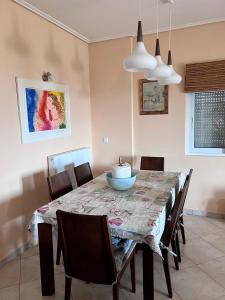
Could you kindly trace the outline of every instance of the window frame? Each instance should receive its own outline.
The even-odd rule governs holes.
[[[195,93],[188,93],[186,97],[186,120],[185,149],[185,155],[214,156],[225,156],[225,148],[195,148],[194,145],[194,117]]]

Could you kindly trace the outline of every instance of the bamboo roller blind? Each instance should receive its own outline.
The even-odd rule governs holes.
[[[184,88],[185,92],[201,92],[212,91],[225,90],[225,60],[220,60],[222,61],[216,61],[201,63],[188,64],[186,65],[186,69],[185,86]]]

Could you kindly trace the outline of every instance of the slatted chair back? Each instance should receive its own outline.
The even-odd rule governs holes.
[[[88,162],[81,165],[75,167],[74,170],[77,183],[77,185],[78,187],[92,180],[93,178],[92,172],[90,166],[90,164]]]
[[[152,157],[142,156],[141,158],[141,162],[140,169],[143,170],[163,171],[164,171],[164,157]]]
[[[72,184],[68,173],[67,171],[63,171],[59,173],[58,173],[47,178],[48,185],[49,189],[50,196],[52,201],[56,199],[73,190]]]
[[[82,215],[58,210],[56,213],[59,233],[62,238],[62,246],[64,265],[66,276],[70,276],[84,281],[103,284],[111,284],[116,281],[116,268],[111,241],[111,237],[108,229],[107,216]]]

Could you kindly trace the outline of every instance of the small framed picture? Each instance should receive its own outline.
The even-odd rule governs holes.
[[[141,115],[162,114],[168,114],[168,86],[166,85],[160,85],[155,81],[150,81],[145,79],[141,79],[140,81],[139,79],[139,101],[140,113]]]

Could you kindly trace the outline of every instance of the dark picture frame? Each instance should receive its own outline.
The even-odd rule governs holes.
[[[150,81],[146,79],[140,79],[138,83],[139,87],[139,109],[140,115],[144,115],[163,114],[168,114],[168,85],[159,85],[157,81]]]

